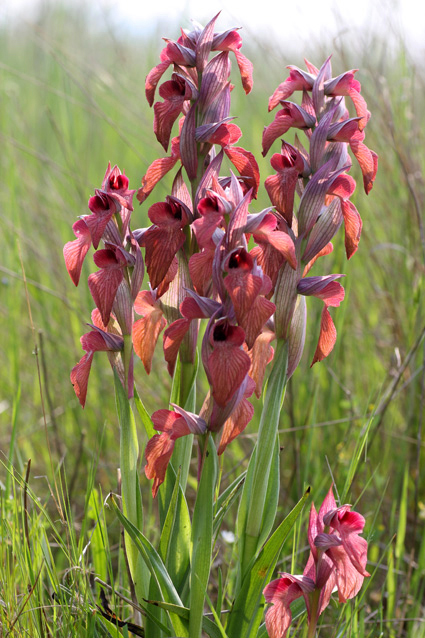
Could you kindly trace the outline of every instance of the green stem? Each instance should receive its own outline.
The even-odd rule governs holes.
[[[180,390],[179,405],[190,411],[194,412],[195,408],[196,396],[193,380],[194,368],[194,363],[182,361],[181,363],[180,378]]]
[[[205,463],[205,459],[207,454],[209,438],[211,433],[209,431],[199,438],[199,442],[200,452],[201,456],[200,463],[198,470],[198,488],[201,479],[202,473],[203,468]]]
[[[178,370],[176,371],[179,375],[178,382],[178,386],[172,396],[172,402],[191,412],[195,412],[196,395],[194,379],[194,375],[196,372],[196,364],[180,361]],[[176,474],[179,467],[181,468],[180,483],[183,491],[185,493],[188,476],[193,444],[193,435],[188,435],[177,440],[173,454],[172,463]]]
[[[318,613],[320,596],[321,590],[316,588],[312,594],[311,599],[310,614],[310,618],[308,630],[307,638],[315,638],[318,619]]]
[[[124,387],[127,397],[129,392],[128,383],[128,379],[131,360],[133,348],[132,339],[131,335],[123,335],[124,343],[124,348],[122,357],[123,361],[124,371]]]

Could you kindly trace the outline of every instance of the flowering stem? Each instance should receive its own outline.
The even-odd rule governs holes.
[[[209,438],[210,438],[210,433],[209,430],[206,434],[199,438],[199,447],[198,470],[198,485],[200,481],[202,474],[202,470],[204,466],[205,460],[207,454]]]
[[[191,412],[195,411],[196,392],[195,383],[197,368],[197,361],[195,364],[188,362],[179,361],[175,379],[173,382],[173,389],[171,401]],[[187,482],[192,451],[193,439],[193,434],[179,438],[176,442],[172,462],[177,475],[177,469],[181,466],[180,482],[183,491],[185,491]],[[179,384],[178,387],[174,388],[175,381]]]
[[[123,360],[124,374],[124,386],[127,396],[129,396],[129,374],[131,362],[131,357],[133,356],[132,352],[133,348],[132,339],[131,335],[124,335],[123,340],[124,338],[124,348],[122,356]]]
[[[194,372],[196,375],[196,365],[190,362],[181,361],[180,384],[180,390],[179,405],[190,411],[195,411],[196,390],[194,380]]]
[[[310,619],[308,630],[307,638],[314,638],[316,634],[316,630],[318,618],[319,601],[320,597],[321,590],[317,588],[313,591],[311,596]]]
[[[204,173],[204,161],[206,156],[206,152],[200,152],[200,145],[198,142],[197,147],[197,174],[195,178],[191,182],[191,190],[192,202],[195,212],[195,207],[196,195],[199,184]],[[209,147],[207,150],[209,151]]]

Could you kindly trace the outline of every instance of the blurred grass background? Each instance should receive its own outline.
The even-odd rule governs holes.
[[[94,26],[84,12],[58,6],[40,11],[34,20],[0,25],[1,252],[0,257],[0,462],[3,567],[1,573],[0,616],[7,630],[31,583],[45,608],[52,591],[75,578],[73,568],[126,582],[116,545],[105,549],[107,534],[119,544],[118,527],[108,512],[103,527],[93,525],[105,494],[116,489],[118,433],[110,369],[105,358],[97,355],[92,369],[86,410],[82,411],[69,381],[69,371],[82,355],[79,340],[94,304],[84,284],[92,266],[87,258],[79,288],[75,289],[64,267],[62,248],[73,236],[71,227],[78,215],[87,214],[87,200],[101,183],[108,161],[124,170],[136,190],[150,162],[164,153],[152,134],[153,115],[144,98],[144,77],[157,60],[163,37],[177,38],[179,25],[138,38],[115,32],[113,22]],[[380,167],[371,196],[365,197],[357,165],[352,168],[359,185],[354,201],[365,222],[359,251],[348,264],[345,260],[342,235],[336,237],[334,253],[321,261],[314,274],[345,272],[346,300],[333,314],[338,332],[338,343],[330,359],[308,370],[317,340],[321,304],[310,298],[307,343],[302,362],[291,382],[282,417],[282,515],[288,512],[306,484],[312,484],[315,501],[319,502],[331,483],[330,469],[338,487],[353,478],[352,500],[367,519],[372,564],[380,565],[360,604],[363,615],[350,625],[353,636],[425,636],[423,596],[425,585],[425,500],[423,423],[424,401],[424,275],[425,253],[424,216],[424,72],[410,56],[401,38],[391,46],[372,32],[363,34],[361,42],[336,37],[330,45],[311,41],[304,47],[261,40],[245,31],[243,52],[254,61],[254,91],[245,98],[236,74],[231,113],[244,133],[241,144],[257,156],[263,181],[271,171],[260,155],[261,128],[272,120],[267,113],[267,98],[286,75],[286,64],[302,65],[304,55],[318,66],[332,52],[334,74],[356,67],[372,117],[367,129],[366,144],[379,154]],[[136,376],[140,394],[150,412],[166,406],[170,384],[158,347],[151,379],[147,379],[139,361]],[[225,464],[229,479],[250,454],[256,423],[255,419],[244,436],[230,446]],[[103,635],[93,619],[73,613],[60,619],[61,635]],[[12,631],[38,635],[58,610],[33,612],[17,621]],[[172,178],[161,183],[143,206],[135,208],[131,228],[146,226],[149,205],[166,197]],[[20,505],[28,459],[32,459],[28,496],[32,501],[29,530]],[[354,477],[350,475],[350,463],[360,441],[367,441]],[[38,581],[30,568],[38,558],[51,565]],[[263,192],[250,210],[256,212],[269,205]],[[142,477],[148,510],[154,518],[148,482]],[[78,584],[82,609],[91,595]],[[338,635],[338,624],[319,635]],[[302,546],[306,538],[300,523],[297,533]],[[356,614],[358,608],[350,605],[341,614]],[[14,466],[14,478],[6,468],[9,462]],[[106,551],[109,575],[101,556]],[[81,552],[91,538],[90,552]]]

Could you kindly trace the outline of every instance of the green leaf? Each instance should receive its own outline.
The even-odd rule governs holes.
[[[134,388],[134,402],[143,425],[145,429],[147,435],[149,439],[157,433],[154,427],[150,417],[144,405],[137,392],[136,388]]]
[[[270,474],[267,489],[266,499],[267,507],[264,508],[261,530],[257,545],[260,546],[266,541],[274,525],[277,511],[280,488],[280,447],[278,437],[276,437],[276,441],[272,459],[272,464],[270,470]]]
[[[190,564],[191,538],[191,524],[190,517],[185,497],[180,484],[180,469],[179,467],[170,504],[160,538],[159,553],[176,588],[180,592],[186,577]]]
[[[226,501],[231,493],[233,492],[235,488],[241,489],[245,481],[246,475],[246,471],[245,471],[240,475],[221,493],[217,499],[216,504],[215,510],[217,515],[219,510],[223,505],[224,501]]]
[[[263,590],[270,578],[274,569],[284,543],[290,531],[301,511],[310,492],[310,488],[308,488],[302,498],[279,526],[260,551],[257,558],[251,562],[242,581],[242,584],[231,609],[226,630],[228,638],[251,638],[256,635],[262,618],[264,604],[261,600]]]
[[[163,562],[161,558],[155,549],[145,536],[131,522],[121,511],[112,498],[112,504],[120,521],[131,538],[135,546],[142,557],[151,575],[157,586],[163,600],[182,607],[182,602],[178,594]],[[189,638],[187,624],[182,622],[179,616],[174,614],[170,614],[170,620],[177,635],[183,638]]]
[[[217,456],[215,446],[211,436],[206,434],[207,441],[204,440],[204,445],[207,445],[193,516],[192,527],[192,543],[193,549],[192,554],[190,600],[190,622],[189,626],[191,638],[201,638],[203,612],[206,593],[209,581],[213,538],[213,503],[215,487],[217,476]]]
[[[117,373],[114,368],[114,379],[117,411],[120,425],[120,459],[121,481],[121,491],[124,514],[136,528],[142,529],[143,523],[143,513],[137,466],[139,451],[137,432],[133,412],[128,398]],[[129,537],[125,533],[124,542],[130,571],[139,599],[147,595],[147,584],[144,567],[140,561],[138,553]]]
[[[147,603],[155,605],[167,611],[175,614],[186,620],[189,620],[190,612],[189,608],[174,605],[169,603],[158,601],[154,601],[148,600]],[[222,634],[219,629],[208,617],[204,616],[202,622],[202,628],[205,633],[212,638],[222,638]]]
[[[404,469],[404,475],[403,480],[402,491],[399,503],[398,521],[397,532],[395,547],[395,556],[397,560],[396,569],[399,570],[405,551],[405,544],[407,520],[408,508],[408,492],[409,470],[409,466],[407,462]]]
[[[268,382],[260,422],[256,447],[256,454],[252,456],[248,468],[247,475],[238,516],[239,554],[241,558],[241,574],[245,574],[250,563],[260,547],[260,539],[264,537],[262,526],[265,519],[269,524],[269,516],[264,519],[265,504],[270,480],[272,484],[270,490],[275,485],[276,475],[270,476],[273,463],[280,414],[285,393],[286,383],[288,350],[287,343],[280,339],[277,343],[273,367]],[[276,515],[276,510],[269,515]]]
[[[91,534],[90,541],[92,555],[95,573],[103,580],[107,579],[108,560],[107,545],[107,533],[106,526],[102,511],[102,501],[100,500],[98,491],[95,487],[91,489],[87,512],[87,517],[95,521],[95,525]]]
[[[214,516],[213,531],[215,539],[217,535],[223,519],[226,514],[242,490],[244,484],[246,472],[244,472],[224,490],[217,500],[216,505],[216,511]]]
[[[342,503],[346,502],[347,497],[351,487],[352,482],[354,478],[360,459],[368,438],[370,430],[374,420],[374,415],[372,415],[369,420],[368,424],[364,429],[362,434],[358,438],[355,451],[351,456],[351,460],[343,490],[340,496]]]
[[[222,623],[220,619],[219,614],[214,607],[207,593],[206,595],[206,599],[210,609],[215,621],[217,628],[219,629],[221,638],[228,638],[225,631]]]
[[[165,616],[165,612],[157,606],[151,606],[149,617],[145,619],[144,626],[146,631],[146,635],[150,638],[163,638],[169,634],[169,630],[164,623],[166,619]],[[151,577],[150,581],[149,592],[149,599],[156,599],[161,598],[161,593],[155,580]],[[166,628],[165,632],[162,631],[162,627]]]

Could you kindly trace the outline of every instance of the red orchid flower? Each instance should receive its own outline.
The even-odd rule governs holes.
[[[109,161],[102,184],[101,190],[113,198],[123,207],[133,212],[133,207],[132,202],[133,196],[136,191],[128,189],[129,181],[126,175],[120,171],[120,170],[116,164],[112,169]]]
[[[212,145],[216,144],[221,146],[225,154],[241,176],[246,184],[247,188],[253,188],[252,198],[256,198],[259,186],[260,179],[259,168],[256,160],[253,154],[241,147],[235,145],[242,135],[240,128],[232,122],[226,121],[230,118],[224,120],[203,125],[195,129],[195,139],[199,142],[207,143]]]
[[[93,247],[97,249],[107,225],[114,215],[121,210],[121,205],[116,198],[109,194],[98,189],[94,190],[96,194],[89,199],[88,206],[92,213],[92,215],[84,216],[84,220],[91,233]]]
[[[177,252],[183,245],[185,241],[185,236],[183,228],[191,222],[193,218],[192,213],[186,205],[175,197],[168,196],[165,202],[156,203],[149,208],[148,215],[153,224],[139,238],[139,244],[146,248],[145,262],[152,288],[157,288],[166,275]]]
[[[210,51],[234,52],[245,92],[249,93],[252,88],[252,64],[240,51],[242,40],[236,29],[214,34],[214,27],[218,14],[203,28],[198,26],[192,31],[183,31],[178,41],[165,40],[167,44],[160,54],[161,63],[152,69],[146,78],[145,89],[148,102],[152,107],[156,87],[162,76],[171,64],[177,67],[196,82],[197,76],[191,72],[195,67],[198,72],[202,73],[207,65]]]
[[[212,396],[219,406],[224,407],[230,400],[241,385],[250,367],[250,358],[242,348],[245,338],[244,330],[240,327],[232,325],[225,318],[209,324],[203,342],[202,356],[207,375],[212,389]]]
[[[63,251],[66,267],[71,278],[75,286],[78,286],[79,281],[84,260],[92,242],[91,234],[89,229],[83,218],[75,222],[72,228],[76,239],[65,244]]]
[[[255,383],[255,394],[257,398],[260,398],[262,393],[262,388],[266,367],[271,361],[274,355],[274,349],[270,344],[273,339],[275,339],[275,334],[269,330],[265,329],[258,335],[253,346],[249,351],[248,354],[251,360],[249,375]]]
[[[302,108],[310,114],[311,118],[318,121],[318,129],[323,127],[326,109],[335,109],[334,123],[329,127],[328,135],[321,139],[320,143],[325,150],[326,140],[349,143],[351,149],[359,163],[363,174],[364,186],[367,195],[370,191],[377,173],[378,158],[375,152],[370,150],[363,144],[364,138],[364,130],[370,117],[365,100],[361,95],[361,84],[353,77],[357,70],[348,71],[335,78],[331,78],[331,65],[329,57],[319,70],[306,60],[309,73],[295,67],[290,67],[290,76],[276,89],[269,102],[269,111],[279,104],[292,104],[284,101],[295,91],[303,91]],[[263,137],[263,154],[265,154],[273,141],[280,135],[286,132],[285,128],[288,121],[290,127],[299,125],[290,122],[290,113],[279,111],[275,117],[275,121],[265,129]],[[350,97],[354,105],[357,114],[357,118],[349,118],[344,103],[344,96]],[[332,98],[341,98],[339,103]],[[312,92],[312,98],[308,95],[308,91]],[[313,133],[313,138],[317,132],[317,128]],[[315,165],[314,170],[320,167]]]
[[[324,83],[324,94],[331,97],[344,96],[348,96],[352,99],[356,112],[359,117],[360,130],[364,129],[370,117],[370,113],[367,109],[366,103],[364,99],[361,95],[361,85],[359,81],[354,78],[354,74],[358,71],[355,68],[354,70],[348,71],[335,78],[331,78]]]
[[[207,298],[203,298],[188,290],[188,295],[179,306],[180,313],[182,317],[176,320],[168,326],[164,333],[164,338],[163,342],[164,354],[170,376],[173,374],[179,350],[184,338],[190,329],[192,321],[199,319],[210,317],[219,311],[220,307],[219,303]]]
[[[217,228],[226,228],[225,215],[231,215],[232,207],[226,198],[220,196],[212,190],[208,190],[205,197],[200,200],[197,207],[199,217],[195,219],[192,225],[197,241],[199,248],[204,249],[210,248],[215,249],[217,242],[213,240],[213,236]]]
[[[249,230],[253,233],[253,237],[257,245],[250,252],[251,256],[255,258],[265,274],[269,276],[274,286],[280,269],[285,262],[295,271],[297,267],[297,259],[293,236],[286,223],[283,219],[279,219],[274,215],[270,213],[266,213],[263,218],[258,218],[257,223],[249,225]]]
[[[143,203],[152,191],[156,185],[175,165],[180,159],[180,137],[176,137],[171,140],[171,155],[167,157],[161,158],[154,160],[148,168],[146,173],[142,179],[142,185],[137,192],[137,200],[141,203]]]
[[[303,176],[306,177],[305,162],[300,152],[293,146],[283,141],[280,154],[274,154],[271,158],[270,163],[273,169],[277,171],[277,174],[267,177],[265,181],[265,187],[270,198],[272,204],[276,209],[285,219],[289,226],[291,226],[293,213],[295,190],[299,177]]]
[[[245,330],[245,341],[250,350],[253,346],[255,341],[267,321],[272,315],[275,310],[275,305],[265,297],[272,289],[272,283],[269,277],[263,274],[262,270],[257,265],[251,255],[243,248],[238,248],[231,252],[224,263],[223,267],[228,273],[224,280],[224,285],[231,299],[238,324]]]
[[[222,33],[214,34],[214,38],[212,44],[212,50],[228,51],[232,51],[235,55],[241,76],[242,84],[246,94],[247,94],[252,90],[253,82],[252,75],[253,65],[240,51],[242,44],[242,39],[237,30],[233,29]]]
[[[100,312],[104,325],[108,324],[111,312],[119,286],[124,278],[124,271],[127,266],[134,266],[136,260],[132,255],[119,246],[106,242],[105,249],[101,249],[96,252],[93,257],[96,264],[100,270],[90,275],[88,279],[89,288],[96,305]]]
[[[150,439],[146,447],[145,454],[147,464],[145,467],[145,474],[148,479],[154,479],[152,490],[153,499],[155,498],[159,488],[165,479],[166,470],[174,449],[175,441],[181,437],[190,434],[203,434],[206,430],[207,425],[203,419],[197,415],[186,411],[173,404],[174,411],[162,409],[157,411],[152,415],[152,419],[155,429],[163,433],[157,434]]]
[[[295,91],[307,91],[312,89],[315,77],[311,73],[307,73],[295,66],[290,65],[286,67],[291,71],[289,77],[282,83],[278,86],[269,100],[268,110],[271,111],[283,100],[287,100]]]
[[[273,605],[267,610],[265,618],[267,631],[270,638],[285,638],[288,630],[292,621],[292,614],[290,604],[299,597],[304,596],[307,602],[309,594],[313,592],[315,586],[314,581],[305,576],[298,577],[287,574],[282,574],[281,578],[275,580],[269,583],[263,592],[266,602]]]
[[[270,638],[285,638],[292,619],[290,604],[294,599],[304,596],[308,614],[309,622],[317,623],[317,619],[329,603],[331,594],[335,585],[338,590],[340,602],[345,602],[357,595],[365,577],[370,576],[365,568],[367,560],[367,541],[358,535],[363,531],[365,521],[361,515],[351,511],[351,506],[347,505],[337,508],[331,487],[318,512],[312,503],[308,528],[308,538],[311,551],[302,578],[285,573],[267,585],[263,593],[267,602],[274,605],[266,611],[266,626]],[[318,604],[313,612],[312,599],[319,594]]]
[[[337,334],[334,324],[328,310],[329,306],[338,307],[344,298],[344,289],[335,279],[345,275],[338,274],[320,277],[306,277],[301,280],[297,286],[297,290],[300,294],[308,296],[312,295],[323,300],[325,305],[322,314],[319,338],[317,347],[312,361],[311,366],[327,357],[330,353],[335,345]]]
[[[242,433],[254,415],[254,407],[247,399],[252,396],[255,387],[255,383],[247,374],[237,393],[239,395],[232,407],[230,414],[224,423],[219,445],[217,451],[219,456],[223,453],[228,445],[238,436]],[[212,414],[211,420],[215,421],[214,414]]]
[[[95,352],[104,351],[111,353],[121,352],[124,347],[124,340],[116,331],[112,332],[107,330],[100,319],[99,311],[94,310],[92,314],[93,325],[91,326],[94,330],[83,335],[80,340],[82,346],[86,353],[78,363],[73,368],[70,375],[71,383],[73,384],[75,393],[83,409],[86,401],[88,382],[93,358]],[[117,365],[116,358],[110,360],[113,367]],[[107,329],[114,330],[111,324]]]
[[[275,119],[270,125],[264,128],[262,143],[263,149],[262,154],[265,156],[273,142],[279,137],[287,132],[290,128],[294,127],[303,130],[312,128],[316,122],[316,118],[300,106],[292,102],[286,101],[281,101],[282,109],[276,113]]]
[[[154,351],[160,332],[164,329],[167,323],[162,310],[156,299],[156,295],[149,291],[140,291],[135,300],[134,305],[135,312],[143,317],[134,322],[132,332],[132,339],[135,352],[141,359],[147,373],[150,374]]]
[[[187,83],[184,79],[176,74],[173,74],[172,79],[162,84],[159,90],[160,95],[164,101],[155,103],[154,108],[154,132],[158,140],[167,152],[173,125],[177,118],[184,110],[185,103],[188,103],[192,96],[192,92]]]
[[[330,527],[330,535],[325,534],[315,539],[316,546],[326,550],[328,546],[327,553],[335,566],[337,584],[340,602],[346,602],[346,600],[356,596],[362,585],[364,577],[371,576],[366,570],[367,556],[367,541],[358,535],[364,531],[365,519],[361,514],[351,511],[351,505],[346,505],[329,511],[323,518],[324,525]]]

